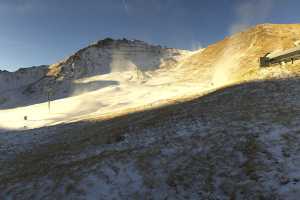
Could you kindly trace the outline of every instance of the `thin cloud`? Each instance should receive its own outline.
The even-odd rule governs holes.
[[[150,14],[157,13],[163,11],[163,9],[169,7],[167,6],[171,5],[170,0],[128,0],[122,0],[122,6],[127,13],[134,14],[140,14],[145,15],[145,13],[152,13]]]
[[[129,8],[127,3],[126,0],[122,0],[123,5],[126,12],[129,13]]]

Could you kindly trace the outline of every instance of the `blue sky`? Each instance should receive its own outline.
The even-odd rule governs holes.
[[[300,5],[300,0],[170,0],[63,0],[0,0],[0,69],[13,70],[22,67],[26,67],[44,64],[52,64],[70,55],[74,52],[93,42],[107,37],[118,38],[140,39],[150,43],[159,44],[164,46],[188,49],[203,47],[222,39],[227,35],[259,23],[299,23],[300,17],[299,9]]]

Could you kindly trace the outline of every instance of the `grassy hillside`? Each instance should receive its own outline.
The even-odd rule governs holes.
[[[194,77],[197,73],[199,79],[203,78],[203,77],[212,79],[213,83],[220,86],[229,82],[241,82],[247,80],[252,80],[257,79],[257,76],[252,76],[253,72],[260,73],[259,64],[259,58],[263,56],[267,53],[284,50],[293,47],[297,41],[300,41],[300,24],[261,24],[263,25],[258,25],[242,32],[235,34],[207,47],[203,52],[197,53],[190,58],[186,59],[185,63],[181,65],[182,69],[191,71],[190,75]]]

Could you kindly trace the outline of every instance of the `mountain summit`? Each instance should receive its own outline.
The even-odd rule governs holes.
[[[119,40],[114,40],[110,38],[98,41],[98,42],[80,50],[64,61],[50,66],[49,76],[65,77],[72,78],[81,78],[96,75],[109,73],[113,71],[123,71],[131,69],[138,69],[144,71],[154,70],[159,68],[162,63],[177,56],[179,56],[185,51],[181,50],[168,48],[163,48],[160,46],[150,45],[142,41],[136,40],[129,40],[125,39]]]

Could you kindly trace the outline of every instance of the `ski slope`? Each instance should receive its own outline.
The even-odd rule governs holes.
[[[166,70],[161,70],[154,72],[139,72],[135,71],[117,72],[77,80],[73,82],[78,84],[82,83],[87,84],[90,82],[103,82],[108,81],[116,83],[91,92],[86,92],[80,88],[74,91],[74,96],[56,100],[50,102],[50,113],[48,109],[48,102],[22,107],[10,109],[0,110],[0,128],[2,132],[8,130],[14,130],[31,129],[83,120],[98,117],[105,117],[126,112],[134,111],[136,109],[143,109],[143,107],[164,104],[173,99],[179,99],[182,97],[199,94],[205,90],[210,89],[209,84],[204,82],[200,83],[197,80],[188,82],[182,81],[176,77],[176,72],[172,73]],[[27,120],[23,120],[26,115]]]

